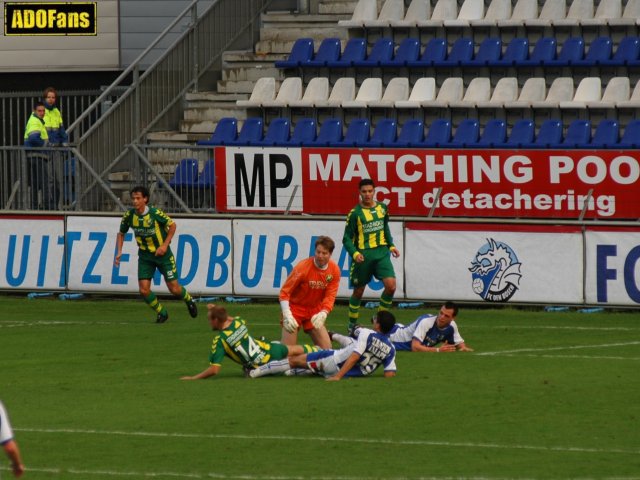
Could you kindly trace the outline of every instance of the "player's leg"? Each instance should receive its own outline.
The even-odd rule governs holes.
[[[365,285],[354,288],[349,300],[349,315],[348,330],[351,331],[353,330],[358,322],[359,318],[359,312],[361,304],[361,300],[365,291],[366,285]]]
[[[337,342],[341,347],[345,347],[349,345],[355,341],[352,337],[347,336],[337,333],[333,333],[332,338],[332,340]],[[356,335],[357,337],[357,332],[359,332],[359,328],[355,328]]]
[[[368,250],[363,262],[358,263],[354,261],[351,265],[350,270],[349,279],[353,289],[349,302],[349,316],[348,331],[352,332],[359,320],[359,312],[363,295],[367,285],[372,279],[374,264]]]
[[[296,356],[317,351],[321,349],[315,345],[304,345],[291,345],[287,346],[288,351],[286,356]]]
[[[331,340],[328,333],[326,328],[323,325],[320,329],[314,328],[306,332],[309,334],[313,341],[313,343],[322,349],[331,349]]]
[[[156,323],[165,323],[168,319],[168,312],[154,292],[151,291],[151,279],[138,279],[139,291],[143,299],[147,304],[150,308],[156,312],[157,316]]]
[[[375,277],[382,280],[384,288],[380,298],[379,311],[387,310],[391,309],[396,288],[396,282],[395,273],[389,253],[382,249],[383,254],[376,263],[374,274]]]
[[[197,316],[197,306],[191,295],[189,293],[178,281],[177,276],[177,270],[175,260],[173,254],[168,253],[158,260],[158,267],[165,279],[165,282],[170,292],[175,296],[184,301],[191,317],[194,318]]]
[[[288,346],[295,346],[297,343],[298,334],[298,330],[297,330],[293,332],[289,332],[282,328],[281,343]]]

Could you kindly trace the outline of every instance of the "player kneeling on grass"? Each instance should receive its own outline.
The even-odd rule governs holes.
[[[181,380],[193,380],[202,379],[217,375],[220,370],[222,360],[226,356],[247,370],[263,365],[270,361],[286,359],[288,355],[296,355],[317,350],[317,347],[298,345],[289,346],[276,342],[267,342],[253,338],[250,334],[246,322],[242,318],[229,316],[225,308],[214,304],[207,304],[207,315],[212,330],[220,332],[213,340],[209,359],[210,366],[202,372],[193,376],[183,376]]]
[[[423,315],[408,325],[396,324],[391,331],[389,337],[398,351],[431,352],[438,353],[442,352],[473,351],[473,349],[467,347],[459,332],[455,321],[458,311],[458,306],[449,300],[441,308],[438,315]],[[358,328],[354,333],[358,335]]]
[[[287,372],[292,369],[291,374],[303,374],[310,372],[314,374],[322,375],[329,381],[337,381],[344,377],[359,377],[372,374],[378,367],[383,366],[385,378],[395,376],[396,370],[395,359],[396,351],[388,336],[395,323],[395,318],[390,311],[380,311],[372,318],[373,330],[360,327],[357,340],[336,333],[332,333],[332,340],[336,341],[341,344],[343,348],[336,350],[324,350],[290,357],[285,360],[270,362],[251,371],[248,375],[253,378]]]

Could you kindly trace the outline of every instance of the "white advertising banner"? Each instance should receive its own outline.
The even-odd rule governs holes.
[[[585,234],[586,242],[586,302],[594,304],[640,305],[640,228],[634,229],[629,228],[612,230],[589,228]]]
[[[344,231],[344,221],[322,221],[302,220],[298,221],[284,220],[234,220],[234,284],[236,293],[244,295],[262,295],[277,296],[280,288],[294,265],[301,260],[313,255],[315,238],[321,235],[330,236],[337,244],[332,256],[341,270],[341,279],[338,297],[348,298],[351,293],[348,278],[350,264],[347,252],[342,246],[342,239]],[[397,279],[396,298],[402,298],[403,286],[403,263],[402,258],[392,259]],[[402,224],[398,222],[390,222],[390,229],[395,243],[402,252],[403,239]],[[379,298],[382,290],[382,281],[373,281],[365,291],[365,298]]]
[[[583,302],[583,254],[581,233],[578,229],[523,227],[484,225],[442,225],[408,224],[406,234],[406,280],[408,297],[420,299],[444,299],[493,302],[578,303]]]
[[[3,228],[0,232],[0,288],[7,289],[44,289],[49,290],[64,289],[65,285],[64,250],[64,222],[63,217],[45,217],[39,218],[33,217],[15,218],[0,217],[3,223]]]
[[[126,234],[120,266],[116,269],[114,263],[116,237],[119,230],[120,217],[69,217],[68,221],[69,289],[79,291],[98,291],[131,292],[137,291],[137,263],[138,248],[131,230]],[[232,291],[231,260],[231,220],[175,219],[178,227],[171,244],[172,251],[175,256],[180,283],[194,294],[208,294],[223,293],[228,294]],[[157,292],[169,293],[160,274],[157,271],[151,287]]]

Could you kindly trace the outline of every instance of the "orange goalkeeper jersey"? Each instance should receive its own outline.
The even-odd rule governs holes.
[[[322,310],[331,311],[338,291],[341,273],[339,268],[333,260],[329,260],[327,268],[323,270],[315,266],[314,257],[309,257],[296,265],[286,280],[280,291],[279,300],[288,300],[291,304],[309,308],[319,306],[318,311]]]

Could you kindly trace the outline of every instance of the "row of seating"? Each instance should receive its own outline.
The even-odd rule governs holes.
[[[634,26],[640,23],[640,0],[627,0],[623,10],[622,0],[601,0],[595,9],[593,0],[572,0],[567,10],[567,0],[545,0],[542,8],[538,12],[538,0],[517,0],[513,7],[511,0],[492,0],[485,12],[485,0],[465,0],[458,11],[458,0],[438,0],[432,11],[430,0],[413,0],[405,12],[404,0],[386,0],[379,13],[377,9],[377,0],[359,0],[350,20],[340,20],[339,25],[348,28],[393,28],[484,27],[601,27]]]
[[[490,77],[475,77],[465,89],[462,77],[448,77],[437,90],[434,77],[420,77],[411,88],[407,77],[393,77],[384,88],[382,78],[377,77],[365,78],[356,93],[355,79],[350,77],[339,78],[331,90],[328,77],[315,77],[311,79],[303,93],[303,86],[301,77],[286,77],[276,95],[276,80],[266,77],[258,80],[249,99],[236,101],[238,106],[253,108],[469,108],[522,108],[599,109],[640,108],[640,81],[636,82],[632,93],[629,77],[612,77],[603,91],[601,77],[585,77],[575,89],[573,77],[556,77],[547,90],[545,77],[529,77],[520,89],[516,77],[502,77],[492,90]]]
[[[425,135],[425,124],[419,119],[406,120],[399,133],[397,123],[392,119],[383,119],[378,122],[370,136],[371,125],[367,119],[358,118],[350,122],[343,137],[343,121],[334,118],[325,120],[317,131],[316,121],[309,118],[298,120],[291,134],[289,118],[277,118],[271,121],[263,138],[263,120],[254,116],[246,119],[239,133],[237,131],[237,119],[229,117],[221,119],[210,140],[197,142],[201,145],[312,147],[407,147],[440,148],[586,148],[594,149],[619,148],[640,148],[640,119],[629,122],[621,138],[619,123],[615,120],[606,119],[599,122],[592,136],[592,123],[587,120],[576,120],[570,123],[565,134],[561,120],[554,119],[543,122],[536,134],[534,121],[529,119],[516,121],[508,135],[506,122],[498,118],[487,122],[480,134],[479,120],[467,119],[460,122],[452,136],[452,125],[449,120],[439,119],[432,122]]]
[[[340,40],[336,38],[327,38],[322,41],[315,54],[313,38],[300,38],[294,44],[288,59],[274,62],[277,68],[373,68],[377,67],[384,68],[433,68],[521,67],[640,67],[640,38],[634,35],[622,38],[614,53],[612,39],[608,36],[601,36],[592,41],[585,53],[585,41],[579,35],[566,39],[557,53],[557,39],[553,37],[542,37],[535,44],[530,52],[529,39],[522,37],[514,37],[503,50],[502,39],[495,37],[485,38],[474,53],[474,40],[463,36],[455,40],[449,51],[445,38],[431,38],[421,53],[420,39],[411,37],[405,38],[395,50],[393,39],[384,37],[377,40],[367,55],[367,41],[363,38],[350,38],[342,52]]]
[[[204,162],[202,171],[199,171],[199,163],[197,159],[191,158],[185,158],[180,161],[175,170],[173,175],[169,181],[169,186],[180,193],[180,190],[186,186],[199,189],[204,191],[213,189],[215,182],[215,164],[213,158]]]

